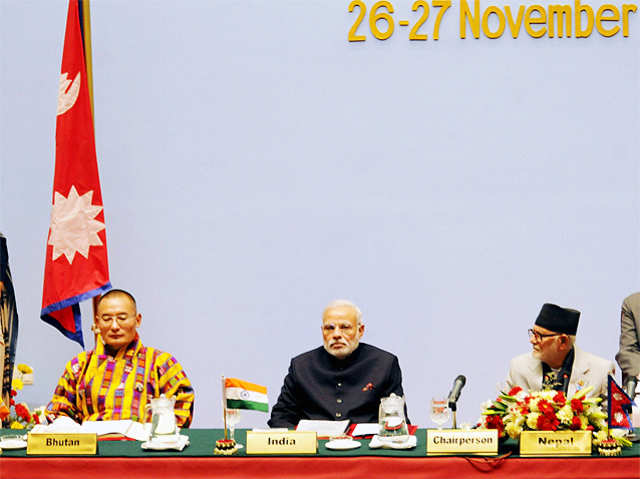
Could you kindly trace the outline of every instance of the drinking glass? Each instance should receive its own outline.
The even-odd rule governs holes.
[[[236,409],[226,409],[226,419],[227,425],[229,429],[230,435],[230,439],[235,440],[234,436],[235,432],[235,427],[239,422],[241,418],[240,410]],[[243,446],[237,443],[237,448],[242,448]]]
[[[431,403],[430,418],[434,423],[438,425],[438,429],[442,429],[442,427],[450,418],[450,410],[448,406],[447,398],[432,398]]]

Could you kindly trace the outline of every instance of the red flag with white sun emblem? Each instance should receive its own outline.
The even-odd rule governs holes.
[[[68,12],[58,96],[56,132],[56,152],[51,219],[46,251],[41,318],[58,329],[66,336],[84,346],[82,333],[79,302],[98,295],[110,288],[106,244],[105,224],[96,155],[93,122],[90,99],[88,73],[82,27],[80,0],[70,0]]]
[[[632,406],[636,404],[633,401],[616,382],[610,374],[608,377],[608,423],[610,428],[622,428],[631,429],[633,428],[630,417],[632,410]]]

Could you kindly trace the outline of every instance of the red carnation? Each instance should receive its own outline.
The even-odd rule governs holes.
[[[10,399],[10,406],[14,406],[15,405],[15,401],[14,399]]]
[[[558,391],[556,395],[553,397],[553,401],[557,403],[560,407],[564,406],[566,402],[566,398],[563,391]]]
[[[552,415],[540,415],[537,420],[537,430],[556,430],[560,422],[554,414]]]
[[[578,416],[574,416],[572,419],[572,422],[570,426],[568,427],[572,430],[577,430],[581,429],[581,421],[579,417]]]
[[[17,395],[17,391],[13,389],[11,389],[10,395],[11,397],[15,397]]]
[[[514,396],[520,392],[521,390],[522,392],[522,388],[518,386],[514,387],[508,392],[509,397],[510,396]]]
[[[583,412],[584,411],[584,407],[582,401],[578,399],[572,399],[571,402],[571,409],[575,412],[573,413],[579,414]]]
[[[543,399],[538,402],[538,408],[542,414],[547,415],[549,415],[554,414],[554,410],[553,406],[551,406],[549,402]]]
[[[16,415],[23,419],[25,421],[29,423],[31,419],[31,415],[27,407],[22,403],[15,405],[15,409]]]
[[[489,415],[486,419],[486,423],[487,429],[498,429],[498,436],[501,437],[504,435],[504,425],[502,419],[499,415]]]

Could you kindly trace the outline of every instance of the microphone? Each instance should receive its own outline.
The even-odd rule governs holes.
[[[564,372],[563,376],[562,390],[564,393],[566,396],[568,393],[569,379],[569,375],[565,373]]]
[[[456,403],[460,395],[462,389],[466,382],[466,377],[463,375],[459,375],[455,380],[452,389],[449,394],[448,401],[448,405],[451,410],[454,411],[456,410]]]

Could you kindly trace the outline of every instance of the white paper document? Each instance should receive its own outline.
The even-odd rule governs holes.
[[[126,437],[141,441],[146,441],[149,437],[151,424],[146,425],[132,420],[111,420],[109,421],[85,421],[82,425],[82,432],[91,433],[95,433],[99,436],[110,434],[121,434]]]
[[[378,423],[358,423],[355,427],[351,435],[354,437],[359,436],[377,435],[380,431],[380,427]]]
[[[67,417],[61,416],[48,425],[38,425],[33,428],[32,432],[37,433],[94,433],[100,436],[111,434],[120,434],[126,437],[140,441],[147,441],[150,433],[150,424],[144,424],[130,420],[92,421],[86,421],[81,425]]]
[[[298,431],[312,431],[316,432],[318,437],[333,437],[343,435],[350,422],[349,420],[338,421],[316,420],[300,420],[296,429]]]
[[[41,424],[34,426],[31,432],[34,433],[60,433],[64,434],[83,433],[81,425],[77,423],[70,418],[66,416],[60,416],[54,420],[51,424],[45,425]]]

